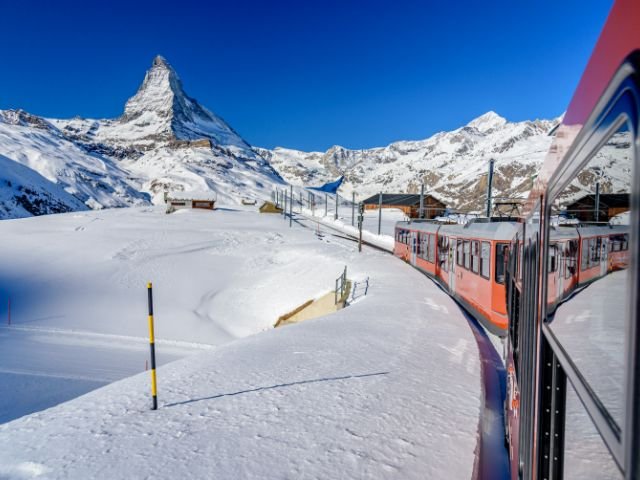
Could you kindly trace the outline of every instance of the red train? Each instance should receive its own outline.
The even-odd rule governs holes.
[[[553,140],[528,201],[523,218],[516,222],[479,221],[463,226],[414,222],[397,224],[395,254],[433,277],[491,331],[505,337],[507,379],[505,409],[506,436],[510,455],[512,479],[640,479],[640,133],[640,3],[636,0],[616,0],[581,80]],[[579,195],[587,193],[596,199],[582,225],[557,226],[558,215],[574,206]],[[616,211],[603,211],[598,200],[612,194],[624,202]]]
[[[495,219],[477,219],[465,225],[453,225],[434,222],[400,222],[396,223],[394,254],[435,279],[484,326],[492,333],[505,337],[508,323],[506,304],[505,273],[510,249],[517,249],[515,256],[522,251],[522,243],[511,245],[520,221]],[[548,265],[548,301],[550,305],[555,305],[571,294],[575,289],[605,275],[613,270],[626,268],[628,261],[628,227],[607,225],[590,226],[557,226],[552,229]],[[520,266],[517,275],[521,274]]]
[[[505,264],[504,253],[516,231],[515,222],[488,222],[477,221],[464,225],[451,225],[421,222],[397,222],[396,229],[394,253],[436,280],[455,298],[461,303],[486,327],[495,334],[505,336],[507,327],[507,320],[505,286]]]

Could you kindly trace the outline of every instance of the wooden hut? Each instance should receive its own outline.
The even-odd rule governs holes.
[[[420,194],[400,194],[382,193],[382,208],[392,208],[401,210],[410,218],[420,218]],[[446,207],[444,203],[432,195],[424,194],[424,213],[422,218],[431,219],[444,214]],[[380,195],[376,194],[362,201],[366,210],[378,209],[380,200]]]

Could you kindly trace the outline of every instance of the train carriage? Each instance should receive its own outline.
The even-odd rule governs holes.
[[[462,304],[490,331],[501,336],[506,334],[507,322],[504,281],[505,269],[505,256],[508,243],[514,232],[514,221],[475,221],[464,225],[455,225],[421,222],[398,222],[396,226],[396,243],[394,249],[396,255],[422,271],[440,283],[455,298]]]
[[[525,219],[511,245],[507,279],[509,330],[507,338],[507,383],[506,420],[513,479],[640,479],[640,328],[638,319],[640,195],[640,1],[618,0],[614,6],[575,94],[552,143],[525,210]],[[552,226],[560,207],[573,201],[577,190],[595,194],[604,187],[610,193],[627,198],[628,211],[622,212],[608,225]]]

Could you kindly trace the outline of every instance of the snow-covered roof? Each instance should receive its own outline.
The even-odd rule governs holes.
[[[216,192],[210,191],[187,191],[185,192],[173,192],[169,194],[169,198],[173,200],[192,200],[213,201],[217,201],[217,196]]]
[[[465,225],[443,225],[440,231],[443,233],[455,235],[462,237],[484,238],[496,240],[503,240],[508,241],[512,240],[521,224],[517,222],[509,221],[502,221],[498,222],[471,222]]]

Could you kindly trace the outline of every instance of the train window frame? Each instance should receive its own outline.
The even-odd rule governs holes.
[[[463,240],[459,238],[457,239],[456,240],[456,265],[462,267],[463,265]]]
[[[487,241],[482,241],[480,247],[480,273],[481,277],[490,280],[491,270],[491,242]],[[486,260],[483,255],[486,250],[488,254]],[[485,251],[485,245],[487,247]],[[486,271],[486,276],[485,273],[485,269]]]
[[[582,404],[621,472],[625,478],[635,478],[640,473],[640,380],[637,375],[640,368],[640,330],[639,319],[640,297],[638,290],[640,283],[638,263],[640,248],[638,244],[638,231],[640,227],[640,141],[640,50],[636,50],[627,57],[612,79],[590,115],[548,182],[545,193],[544,220],[550,219],[553,202],[568,185],[580,169],[584,168],[605,143],[625,124],[630,134],[631,169],[629,222],[630,230],[630,254],[627,297],[623,300],[627,306],[624,335],[625,355],[625,372],[623,376],[623,416],[618,429],[613,419],[556,337],[549,324],[549,307],[542,301],[540,316],[542,323],[540,327],[543,343],[547,342],[550,346],[540,354],[550,353],[558,369],[558,373],[564,375],[574,388]],[[557,448],[552,437],[543,438],[543,427],[536,441],[543,445],[537,448],[539,465],[545,465],[542,455],[546,448]],[[554,404],[554,397],[552,393],[550,404],[545,400],[538,405],[538,412],[549,412],[549,406]],[[549,243],[549,229],[545,228],[543,243],[543,255],[547,255]],[[549,286],[547,277],[542,277],[542,297],[546,297]],[[559,422],[565,422],[564,413],[557,410],[551,417],[559,416]],[[557,455],[562,459],[564,446],[560,446]],[[585,252],[581,251],[580,262],[581,268]],[[564,423],[560,423],[560,428],[564,429]]]

